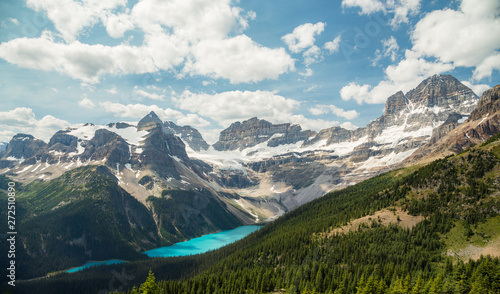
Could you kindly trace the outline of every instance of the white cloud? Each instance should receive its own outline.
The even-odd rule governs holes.
[[[372,66],[376,66],[383,57],[389,57],[392,62],[396,60],[399,49],[399,46],[396,39],[392,35],[390,38],[382,40],[381,42],[383,46],[383,51],[380,51],[378,48],[375,53],[375,57],[372,61]]]
[[[318,85],[314,84],[316,85],[312,85],[308,88],[303,90],[304,93],[306,93],[314,91],[322,87],[320,86],[322,85]]]
[[[125,0],[109,0],[105,1],[97,0],[87,0],[82,2],[70,0],[46,0],[42,1],[34,0],[27,0],[27,6],[37,11],[42,11],[46,13],[49,19],[53,22],[55,27],[60,33],[63,38],[68,42],[76,40],[76,37],[83,32],[85,28],[92,26],[99,22],[102,19],[106,19],[109,14],[115,9],[126,5],[127,1]]]
[[[387,5],[388,9],[394,13],[394,18],[390,21],[390,25],[395,29],[399,24],[404,23],[409,23],[408,15],[417,15],[420,10],[420,4],[421,0],[390,0],[392,1],[387,1]]]
[[[393,18],[388,22],[393,28],[397,28],[400,23],[409,23],[408,15],[416,15],[420,10],[420,4],[421,0],[388,0],[384,2],[377,0],[342,0],[342,8],[353,8],[358,7],[362,10],[358,13],[361,15],[367,15],[379,12],[388,13],[392,14]]]
[[[328,50],[330,54],[333,53],[338,52],[341,40],[341,35],[339,34],[335,39],[329,42],[326,42],[323,47],[327,50]]]
[[[70,44],[56,43],[50,33],[44,32],[40,38],[28,39],[30,38],[21,38],[0,44],[0,57],[8,61],[21,67],[47,71],[55,71],[66,74],[72,78],[79,79],[87,83],[95,83],[99,81],[99,76],[103,74],[140,73],[153,72],[157,70],[156,66],[148,56],[138,47],[120,45],[112,47],[101,45],[90,45],[81,43],[77,41]]]
[[[394,36],[391,36],[390,38],[382,40],[383,48],[384,49],[383,53],[384,57],[390,57],[391,61],[395,61],[399,50],[399,46]]]
[[[414,29],[411,33],[412,49],[405,52],[405,58],[397,64],[388,66],[385,71],[386,76],[379,84],[373,87],[366,84],[362,85],[352,82],[342,88],[340,92],[342,99],[347,100],[353,99],[359,103],[384,103],[387,97],[400,90],[407,91],[417,86],[420,81],[434,74],[450,71],[458,67],[468,67],[473,68],[472,79],[477,81],[491,76],[494,70],[500,70],[500,39],[492,37],[500,34],[500,3],[496,0],[485,0],[479,5],[472,0],[463,0],[458,10],[447,9],[434,11],[427,14],[416,24]],[[391,48],[392,42],[388,42],[386,48]]]
[[[305,49],[313,46],[315,41],[315,36],[319,35],[324,31],[325,23],[319,22],[315,24],[307,23],[299,26],[294,29],[293,32],[282,37],[282,39],[287,45],[290,51],[297,53],[301,52]]]
[[[91,109],[95,107],[95,105],[91,100],[87,98],[84,98],[77,103],[82,107],[86,108]]]
[[[406,92],[415,87],[424,79],[432,75],[448,71],[454,69],[453,65],[437,62],[429,62],[422,58],[418,58],[414,52],[407,50],[405,55],[405,59],[401,61],[397,64],[388,66],[385,70],[386,75],[384,80],[374,87],[368,84],[360,85],[358,83],[352,82],[345,86],[340,91],[340,95],[343,100],[354,100],[359,104],[367,103],[372,104],[384,103],[389,96],[399,91]]]
[[[211,80],[210,81],[204,80],[206,81],[202,81],[202,85],[204,86],[215,85],[216,83],[215,81]]]
[[[483,92],[491,88],[489,85],[485,84],[472,84],[471,82],[467,81],[461,81],[462,85],[463,84],[472,90],[476,95],[480,96],[484,93]]]
[[[173,98],[179,108],[200,114],[205,117],[208,117],[218,122],[221,126],[226,127],[236,120],[244,120],[252,117],[267,118],[274,118],[279,119],[283,117],[290,117],[293,111],[298,108],[300,102],[292,99],[288,99],[277,94],[277,92],[263,91],[232,91],[213,94],[201,93],[193,93],[186,90],[177,98]]]
[[[107,18],[106,23],[106,30],[109,36],[116,38],[122,38],[126,31],[132,30],[135,26],[132,19],[128,14],[123,13],[121,14],[112,14]]]
[[[340,125],[340,127],[341,127],[348,130],[356,130],[354,129],[360,128],[350,122],[345,122]]]
[[[475,68],[473,74],[473,78],[476,80],[480,80],[491,76],[494,70],[500,71],[500,54],[496,54],[486,58],[484,61]]]
[[[174,120],[180,124],[180,122],[189,122],[191,126],[197,127],[201,127],[208,126],[210,123],[202,118],[199,117],[195,114],[191,114],[185,115],[180,111],[169,108],[162,109],[156,105],[132,104],[128,104],[114,103],[109,101],[105,101],[98,104],[107,112],[114,113],[114,117],[119,117],[136,118],[141,119],[153,110],[161,120]]]
[[[308,77],[312,76],[314,72],[313,71],[312,69],[307,67],[304,72],[299,72],[299,76],[300,75],[304,77]]]
[[[191,42],[195,42],[205,39],[223,39],[233,30],[239,27],[243,29],[248,25],[248,19],[255,18],[255,13],[250,13],[242,15],[242,9],[238,7],[233,7],[230,0],[214,0],[210,1],[190,0],[174,0],[170,1],[156,0],[143,0],[136,4],[132,10],[131,15],[135,22],[148,34],[156,34],[164,28],[171,28],[174,35],[181,36]]]
[[[151,99],[161,101],[163,101],[165,96],[155,93],[148,92],[140,89],[135,89],[135,91],[134,91],[137,95]]]
[[[354,110],[351,110],[347,111],[334,105],[317,105],[314,107],[309,109],[309,112],[314,115],[318,116],[323,114],[332,113],[338,117],[342,117],[349,120],[353,119],[359,116],[358,112]]]
[[[308,50],[303,53],[304,63],[305,66],[306,64],[306,67],[310,66],[311,64],[320,62],[324,59],[321,53],[321,52],[320,48],[314,45],[315,46],[310,47]]]
[[[500,35],[500,2],[496,0],[487,0],[481,1],[480,5],[475,0],[463,0],[459,10],[444,9],[434,11],[424,16],[416,25],[411,37],[414,51],[421,56],[435,58],[441,62],[450,63],[460,67],[475,67],[474,78],[478,80],[490,76],[493,69],[500,70],[500,38],[494,37]]]
[[[191,114],[188,114],[184,117],[177,120],[177,123],[180,125],[186,125],[200,127],[206,127],[210,125],[210,123],[206,120],[202,118],[195,114],[189,113]]]
[[[204,40],[193,46],[192,53],[194,59],[186,64],[184,71],[191,74],[198,74],[208,76],[214,78],[223,78],[227,79],[232,83],[242,83],[257,82],[266,79],[277,79],[280,74],[295,70],[293,59],[287,54],[283,48],[275,49],[266,48],[254,42],[247,35],[240,35],[232,38],[222,40],[216,39]]]
[[[0,44],[0,57],[11,63],[21,67],[46,71],[55,71],[83,81],[87,83],[98,83],[102,75],[141,74],[162,71],[170,71],[184,75],[203,75],[213,78],[229,79],[233,83],[244,83],[256,82],[266,79],[275,79],[280,75],[294,70],[294,61],[283,48],[268,48],[256,43],[246,35],[241,34],[234,37],[228,37],[231,33],[243,31],[248,25],[248,21],[257,17],[253,11],[243,13],[242,9],[233,5],[231,0],[202,1],[198,0],[174,0],[170,1],[150,0],[139,1],[132,9],[125,8],[126,0],[101,1],[97,0],[88,0],[81,2],[70,0],[47,0],[43,1],[27,0],[30,8],[45,12],[65,41],[61,42],[56,38],[54,33],[46,31],[38,38],[19,38]],[[115,46],[81,43],[77,37],[100,22],[103,24],[111,37],[120,38],[130,29],[140,29],[144,34],[143,44],[137,46],[129,45],[127,41]]]
[[[350,8],[357,7],[361,8],[360,14],[371,14],[376,12],[385,11],[385,6],[381,1],[377,0],[343,0],[342,3],[342,7],[346,8]]]
[[[104,91],[108,92],[107,93],[114,95],[116,95],[118,92],[116,88],[117,87],[113,87]]]
[[[39,120],[36,119],[35,114],[32,109],[25,107],[19,107],[12,110],[4,112],[0,112],[0,127],[3,131],[0,134],[0,141],[8,142],[15,133],[23,133],[30,134],[39,139],[46,141],[50,139],[55,132],[70,126],[70,124],[66,121],[58,119],[50,115],[45,116]]]
[[[18,19],[14,18],[10,18],[8,19],[12,24],[17,25],[19,25],[20,24]]]
[[[330,121],[319,119],[311,119],[307,118],[301,114],[294,114],[300,105],[299,101],[283,97],[274,92],[268,91],[233,91],[213,94],[201,93],[193,93],[187,90],[177,98],[173,99],[181,109],[187,110],[197,113],[202,116],[210,118],[219,123],[219,125],[225,128],[235,121],[243,121],[252,117],[256,117],[267,120],[273,123],[286,123],[293,122],[299,124],[305,129],[318,130],[338,125],[339,121]],[[207,131],[203,131],[204,137]]]

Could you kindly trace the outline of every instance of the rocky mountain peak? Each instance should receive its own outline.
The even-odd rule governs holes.
[[[200,132],[194,128],[190,126],[179,126],[174,123],[170,121],[165,121],[164,124],[165,129],[173,131],[172,133],[177,135],[187,144],[188,144],[190,148],[197,152],[203,150],[207,150],[209,147],[208,143],[204,140]]]
[[[406,99],[404,94],[402,91],[398,91],[398,92],[389,97],[387,100],[384,112],[385,115],[390,115],[399,113],[399,112],[407,107],[406,103]]]
[[[450,75],[434,75],[421,82],[416,88],[408,92],[405,96],[414,104],[422,104],[429,107],[433,107],[436,106],[441,107],[458,106],[464,102],[472,99],[476,100],[479,98],[473,92],[473,91],[464,85],[454,77]]]
[[[255,146],[256,145],[268,141],[268,146],[272,147],[283,144],[289,144],[294,143],[300,140],[305,140],[314,133],[310,131],[303,131],[299,125],[287,123],[281,124],[273,124],[265,120],[261,120],[255,117],[242,122],[236,122],[230,125],[230,127],[222,131],[219,137],[219,141],[213,145],[214,149],[221,151],[230,150],[243,149]]]
[[[9,157],[22,158],[26,159],[31,157],[35,155],[38,151],[46,147],[48,145],[41,140],[34,138],[32,135],[19,133],[14,136],[6,147],[3,154],[4,157]]]
[[[424,107],[454,108],[455,111],[462,112],[469,112],[473,110],[478,98],[476,94],[470,89],[464,85],[454,77],[450,75],[441,75],[437,74],[428,78],[423,81],[415,88],[409,91],[405,95],[401,90],[388,98],[384,112],[384,115],[395,115],[408,108],[410,110],[423,106]]]
[[[74,136],[68,134],[69,131],[58,131],[57,133],[52,136],[47,147],[51,150],[63,152],[73,152],[77,150],[78,140],[78,138]]]
[[[149,124],[152,123],[157,123],[161,125],[163,124],[162,120],[158,117],[154,111],[151,111],[150,113],[140,120],[137,126],[138,131],[146,129]]]

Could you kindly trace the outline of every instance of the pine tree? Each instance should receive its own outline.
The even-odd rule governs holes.
[[[148,276],[148,277],[145,282],[141,285],[139,290],[140,294],[154,294],[158,293],[158,285],[156,284],[156,280],[154,275],[150,269]]]

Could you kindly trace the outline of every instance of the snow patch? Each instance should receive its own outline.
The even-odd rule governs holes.
[[[34,166],[29,166],[27,167],[17,173],[22,173],[27,171],[28,170]]]

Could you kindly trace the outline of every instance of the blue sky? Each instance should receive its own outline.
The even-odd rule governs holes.
[[[452,74],[480,95],[485,89],[500,83],[500,18],[500,0],[483,0],[480,7],[474,0],[452,1],[391,0],[294,1],[272,0],[142,0],[138,1],[116,0],[103,1],[95,0],[2,0],[0,8],[0,141],[8,141],[17,132],[29,133],[47,141],[55,131],[75,124],[90,122],[98,124],[120,121],[137,121],[153,109],[162,119],[197,127],[211,144],[217,140],[218,132],[232,123],[256,116],[277,123],[291,122],[300,124],[305,129],[317,130],[338,125],[348,128],[362,127],[382,114],[387,97],[399,90],[407,91],[413,88],[422,80],[436,73]]]

